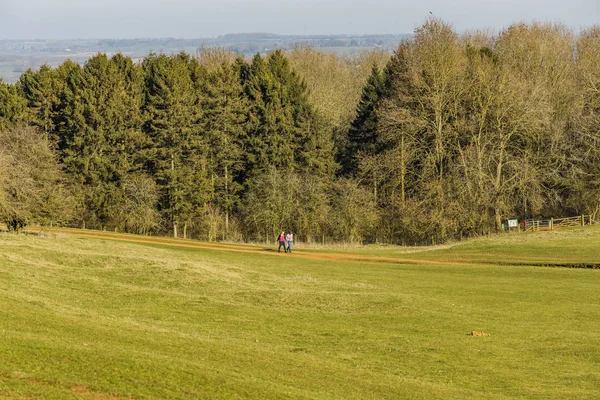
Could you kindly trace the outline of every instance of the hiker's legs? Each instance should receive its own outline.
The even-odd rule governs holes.
[[[289,241],[287,242],[288,244],[287,250],[290,252],[292,252],[292,247],[293,241]]]
[[[283,246],[284,250],[285,251],[287,252],[287,251],[286,247],[285,242],[279,242],[278,252],[280,252],[280,250]]]

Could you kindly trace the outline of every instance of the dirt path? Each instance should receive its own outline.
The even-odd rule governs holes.
[[[150,244],[183,248],[203,249],[220,251],[255,254],[283,257],[291,257],[327,261],[341,261],[365,263],[423,264],[432,265],[461,265],[470,264],[467,262],[422,260],[408,258],[351,254],[329,253],[324,252],[296,250],[290,255],[283,253],[279,253],[272,248],[241,244],[202,242],[194,240],[161,237],[143,236],[131,234],[68,228],[50,228],[38,229],[32,228],[32,232],[43,232],[53,234],[92,238],[144,244]]]

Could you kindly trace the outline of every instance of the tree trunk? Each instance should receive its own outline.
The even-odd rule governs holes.
[[[173,224],[173,237],[176,238],[178,237],[177,227],[177,223],[174,219]],[[171,154],[171,171],[174,171],[174,156],[175,155]]]
[[[401,136],[401,163],[400,167],[401,183],[401,205],[404,206],[405,204],[405,183],[406,167],[404,143],[404,133],[402,133]]]
[[[375,166],[373,166],[373,189],[374,201],[376,205],[377,203],[377,180],[376,175]]]
[[[497,208],[495,208],[495,217],[496,233],[499,233],[501,230],[501,217],[500,210]]]
[[[229,226],[229,214],[228,203],[226,203],[225,210],[225,219],[224,232],[223,239],[226,240]],[[226,164],[225,169],[225,194],[228,201],[228,168]]]

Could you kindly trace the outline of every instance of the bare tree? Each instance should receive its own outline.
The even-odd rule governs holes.
[[[12,230],[19,231],[27,225],[34,223],[45,225],[56,223],[63,223],[69,220],[72,207],[72,197],[68,189],[55,155],[46,139],[37,131],[33,128],[16,128],[0,133],[0,158],[2,158],[0,165],[0,217]]]

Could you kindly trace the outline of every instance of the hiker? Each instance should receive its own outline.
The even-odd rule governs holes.
[[[283,246],[285,252],[287,253],[286,240],[285,233],[282,231],[280,235],[278,240],[279,242],[278,252],[280,252],[280,250]]]
[[[293,234],[291,232],[287,232],[289,233],[286,236],[287,247],[287,251],[291,253],[292,251],[293,238]]]

